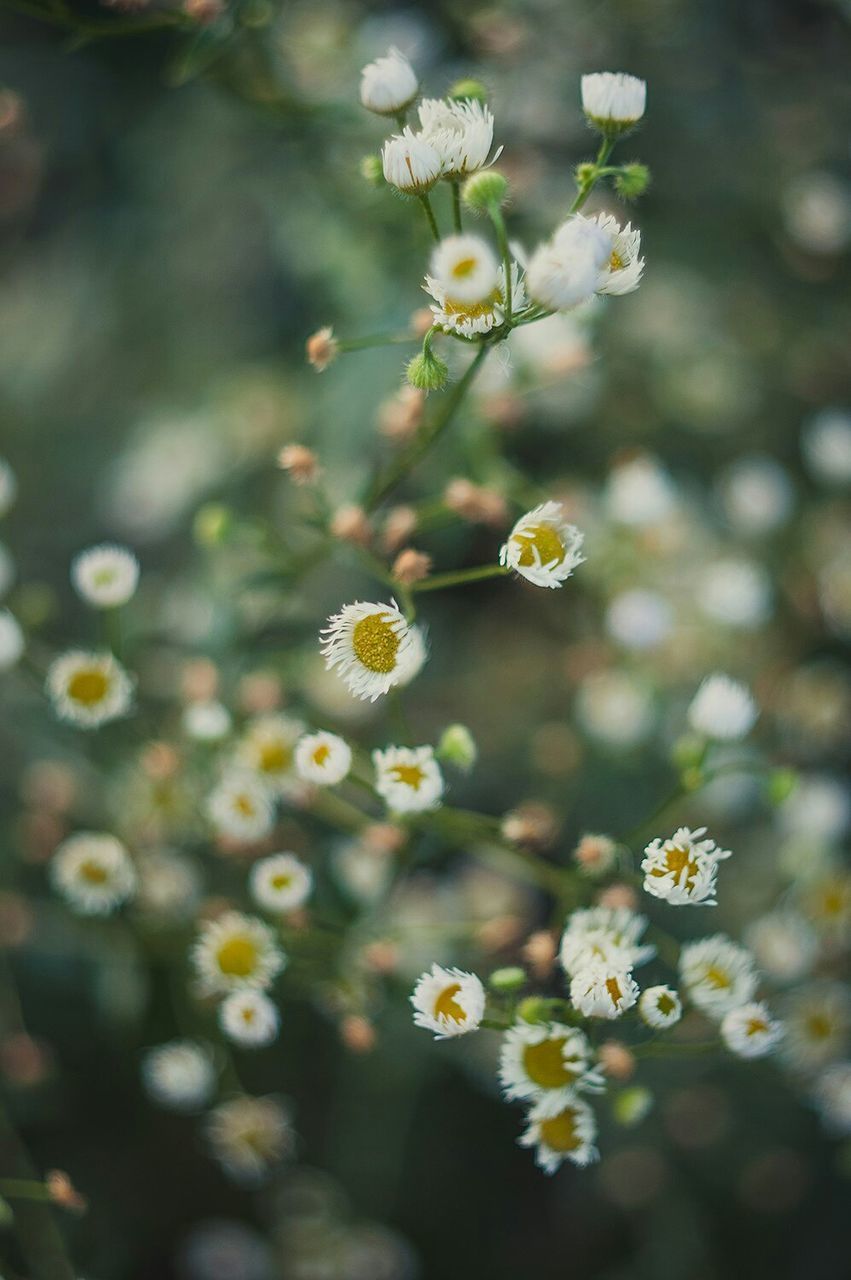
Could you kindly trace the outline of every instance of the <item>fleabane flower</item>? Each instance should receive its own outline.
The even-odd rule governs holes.
[[[547,1024],[518,1022],[504,1034],[500,1051],[499,1079],[507,1099],[532,1099],[560,1091],[579,1089],[598,1090],[604,1088],[604,1078],[591,1066],[591,1048],[584,1032],[556,1022]]]
[[[595,963],[602,963],[622,968],[630,969],[647,961],[654,955],[654,947],[639,944],[648,922],[645,916],[635,914],[626,907],[595,907],[574,911],[568,919],[560,947],[560,963],[569,977]]]
[[[639,1015],[648,1026],[654,1029],[664,1029],[676,1024],[682,1016],[682,1004],[676,991],[665,985],[657,985],[643,990],[638,1003]]]
[[[846,985],[833,981],[817,981],[798,988],[787,997],[783,1004],[782,1013],[785,1032],[782,1048],[783,1057],[795,1070],[811,1071],[822,1067],[847,1053],[851,1039],[851,996]]]
[[[191,1111],[199,1109],[210,1100],[214,1089],[216,1075],[211,1053],[205,1046],[189,1040],[175,1040],[149,1049],[144,1054],[141,1067],[142,1080],[146,1091],[151,1099],[167,1109],[178,1111]]]
[[[54,660],[47,671],[46,690],[58,715],[82,728],[91,729],[121,717],[129,711],[132,703],[134,687],[133,679],[110,652],[91,652],[74,650],[66,653]]]
[[[366,65],[361,72],[360,101],[365,108],[377,114],[393,116],[403,111],[416,97],[419,87],[417,77],[408,59],[396,47],[391,47],[385,55]]]
[[[444,238],[435,248],[430,264],[432,276],[450,301],[461,304],[475,304],[483,302],[491,297],[497,285],[498,262],[489,244],[481,237],[469,234],[459,234]]]
[[[233,1042],[246,1047],[263,1047],[274,1041],[278,1034],[280,1019],[277,1007],[261,990],[249,989],[232,991],[223,1001],[219,1009],[219,1023],[225,1035]]]
[[[301,779],[321,786],[330,786],[341,782],[349,773],[352,761],[352,753],[350,747],[341,737],[324,731],[302,736],[296,745],[294,756],[296,771]]]
[[[446,290],[439,280],[430,275],[426,275],[424,289],[434,300],[434,304],[430,307],[435,324],[441,326],[445,332],[454,332],[466,337],[489,333],[504,322],[506,313],[506,274],[503,265],[497,268],[495,287],[489,296],[480,301],[472,303],[462,303],[448,297]],[[526,306],[527,298],[519,267],[516,262],[511,262],[511,284],[512,314]]]
[[[206,800],[207,816],[218,834],[227,839],[239,842],[248,843],[259,840],[270,834],[274,826],[275,814],[274,804],[268,786],[256,775],[243,769],[234,769],[227,772]]]
[[[575,1008],[586,1017],[597,1017],[614,1020],[635,1004],[639,995],[639,989],[629,969],[614,963],[596,961],[577,971],[570,983],[570,999]]]
[[[137,879],[133,864],[123,844],[112,835],[99,833],[81,832],[69,837],[60,844],[51,860],[50,873],[52,883],[74,910],[84,915],[107,915],[131,897],[135,891]]]
[[[230,910],[217,919],[204,924],[192,950],[192,960],[203,994],[225,994],[233,990],[247,987],[265,989],[286,965],[286,958],[276,943],[274,932],[258,918]]]
[[[563,508],[559,503],[551,501],[540,505],[527,513],[515,524],[500,552],[500,564],[514,570],[535,585],[551,588],[559,588],[585,558],[581,553],[584,537],[581,531],[565,519]]]
[[[71,568],[71,581],[77,594],[88,603],[98,608],[113,608],[125,604],[135,593],[139,578],[139,564],[134,554],[128,549],[119,545],[103,544],[82,552],[74,558]]]
[[[556,232],[551,240],[539,246],[530,260],[526,276],[526,288],[532,300],[545,309],[553,311],[569,310],[590,298],[597,290],[600,278],[614,251],[614,235],[596,221],[574,214]]]
[[[385,142],[382,151],[382,163],[385,180],[390,184],[406,194],[422,195],[432,188],[441,175],[441,159],[435,148],[421,136],[406,128],[400,134],[394,135]]]
[[[414,1010],[414,1022],[417,1026],[435,1032],[435,1039],[443,1039],[475,1031],[479,1026],[485,1010],[485,991],[480,979],[474,974],[455,969],[446,969],[435,963],[431,969],[420,976],[410,997]]]
[[[721,1023],[721,1036],[727,1048],[739,1057],[751,1059],[766,1056],[778,1045],[783,1033],[783,1025],[771,1016],[765,1004],[761,1002],[750,1002],[733,1009],[725,1015]]]
[[[454,100],[424,99],[418,107],[422,138],[433,148],[439,157],[442,177],[455,180],[462,178],[487,165],[493,142],[494,116],[487,106],[475,99]],[[501,148],[493,156],[494,161],[501,152]]]
[[[597,294],[621,296],[637,289],[643,274],[645,263],[640,255],[641,233],[628,223],[622,228],[616,219],[609,214],[601,213],[589,220],[594,222],[612,237],[611,254],[600,272],[596,287]]]
[[[644,115],[646,103],[646,81],[625,73],[602,72],[584,75],[581,79],[582,107],[591,124],[605,132],[621,132],[635,125]]]
[[[535,1163],[548,1174],[554,1174],[565,1160],[582,1167],[598,1159],[598,1151],[594,1144],[597,1132],[596,1120],[590,1106],[576,1094],[555,1094],[539,1099],[529,1112],[527,1118],[527,1128],[518,1140],[521,1146],[535,1148]]]
[[[206,1118],[205,1126],[207,1139],[213,1153],[224,1169],[235,1181],[248,1185],[260,1184],[272,1169],[293,1151],[294,1137],[289,1110],[273,1097],[256,1097],[242,1095],[218,1104]]]
[[[688,997],[695,1006],[712,1018],[721,1019],[728,1011],[749,1002],[757,986],[757,977],[752,955],[720,933],[684,946],[681,951],[679,964],[682,985]]]
[[[382,796],[390,810],[398,814],[427,811],[438,807],[441,802],[444,786],[442,774],[431,746],[421,746],[416,748],[392,747],[373,751],[373,761],[376,772],[376,791]]]
[[[716,673],[706,678],[701,684],[688,709],[688,721],[693,730],[709,738],[721,741],[734,741],[744,738],[753,727],[758,716],[758,709],[750,692],[744,684],[722,673]]]
[[[294,754],[295,746],[306,726],[300,721],[278,713],[258,716],[250,721],[236,748],[236,759],[242,768],[256,775],[277,794],[286,795],[291,788],[295,778]]]
[[[313,879],[311,870],[292,853],[279,853],[260,860],[253,865],[250,875],[250,892],[256,904],[271,913],[287,913],[302,907],[312,891]]]
[[[364,700],[373,701],[407,679],[419,656],[412,630],[394,600],[391,604],[359,602],[344,606],[340,613],[329,617],[327,626],[320,632],[321,651],[327,668],[336,670],[354,696]]]
[[[667,840],[657,838],[647,845],[641,867],[645,875],[643,886],[646,892],[673,905],[697,904],[716,905],[715,893],[718,862],[731,856],[731,852],[718,847],[712,839],[706,838],[706,827],[693,830],[682,826]]]

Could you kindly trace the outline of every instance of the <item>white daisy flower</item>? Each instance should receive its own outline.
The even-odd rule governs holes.
[[[625,73],[602,72],[584,75],[581,79],[582,108],[591,123],[604,131],[620,131],[635,125],[644,115],[646,103],[646,81]]]
[[[10,670],[19,660],[23,654],[25,647],[25,641],[24,634],[20,625],[12,613],[4,609],[0,613],[0,671]]]
[[[446,290],[439,280],[430,275],[426,275],[424,289],[435,301],[431,307],[434,323],[442,327],[445,332],[453,332],[469,337],[488,333],[505,321],[506,279],[504,267],[498,266],[495,286],[490,295],[476,303],[462,303],[448,297]],[[511,262],[512,312],[515,313],[525,307],[527,302],[525,287],[517,263]]]
[[[301,907],[306,901],[312,891],[313,879],[311,870],[292,853],[278,853],[260,860],[253,865],[250,875],[250,892],[255,902],[264,909],[274,914],[291,912]]]
[[[506,1099],[533,1099],[555,1091],[578,1089],[599,1090],[605,1087],[603,1077],[591,1065],[592,1050],[584,1032],[559,1023],[537,1024],[518,1022],[504,1033],[500,1051],[499,1077]]]
[[[216,920],[205,922],[192,949],[191,957],[203,994],[223,994],[239,988],[267,988],[286,964],[286,958],[278,946],[273,931],[258,918],[230,910]]]
[[[722,1020],[720,1029],[722,1038],[727,1048],[738,1056],[745,1058],[756,1058],[766,1056],[776,1047],[783,1034],[783,1026],[771,1016],[764,1002],[750,1002],[729,1011]]]
[[[86,602],[97,608],[114,608],[127,603],[135,593],[138,583],[140,570],[138,560],[130,550],[119,545],[103,544],[79,553],[71,564],[71,581],[78,595]]]
[[[639,456],[615,465],[610,474],[604,492],[604,502],[608,516],[617,523],[639,528],[658,525],[669,519],[676,510],[677,502],[676,490],[669,475],[653,457]]]
[[[405,680],[418,656],[409,625],[394,601],[389,604],[360,602],[344,606],[340,613],[329,618],[327,627],[320,632],[321,651],[327,668],[336,670],[354,696],[372,702]]]
[[[189,1040],[176,1040],[147,1050],[142,1059],[141,1071],[143,1084],[150,1098],[161,1106],[178,1111],[191,1111],[199,1109],[207,1103],[213,1094],[216,1076],[210,1051],[204,1046]]]
[[[443,795],[444,785],[441,771],[430,746],[421,746],[416,748],[394,747],[373,751],[372,757],[376,772],[376,790],[384,799],[389,809],[396,813],[421,812],[439,807]]]
[[[442,177],[459,179],[486,166],[492,148],[494,118],[489,108],[477,100],[464,100],[424,99],[418,107],[422,138],[435,150],[440,160]],[[501,147],[494,156],[494,161],[501,152]]]
[[[408,631],[409,647],[395,687],[402,688],[407,687],[419,674],[426,662],[428,655],[428,651],[425,628],[416,624],[409,624]]]
[[[5,516],[14,504],[18,489],[17,478],[11,466],[6,459],[0,457],[0,517]]]
[[[430,267],[433,278],[449,300],[455,303],[471,305],[481,303],[491,298],[497,286],[498,261],[489,244],[479,236],[468,234],[459,234],[444,238],[433,251]]]
[[[599,1154],[594,1144],[597,1128],[593,1112],[586,1102],[575,1094],[566,1096],[556,1094],[539,1099],[528,1113],[526,1129],[518,1141],[521,1146],[535,1148],[535,1163],[548,1174],[555,1173],[565,1159],[581,1168],[598,1159]]]
[[[682,1015],[682,1004],[676,991],[665,985],[658,985],[644,989],[638,1001],[638,1011],[643,1021],[653,1029],[665,1029],[677,1023]]]
[[[207,1139],[214,1155],[228,1174],[238,1182],[253,1186],[260,1183],[272,1169],[293,1151],[294,1137],[289,1111],[275,1098],[243,1095],[219,1104],[208,1115],[205,1126]]]
[[[125,715],[131,708],[134,688],[133,679],[111,653],[73,650],[66,653],[54,660],[47,671],[46,690],[58,715],[82,728],[94,728]]]
[[[511,568],[535,585],[551,588],[559,588],[585,558],[581,553],[584,537],[580,530],[566,520],[561,504],[551,501],[540,505],[527,513],[515,524],[500,552],[500,564]]]
[[[263,1047],[274,1041],[278,1034],[280,1019],[277,1007],[263,992],[253,989],[232,991],[223,1001],[219,1009],[219,1023],[226,1036],[235,1043],[247,1047]]]
[[[612,963],[597,961],[577,971],[570,984],[570,998],[573,1005],[583,1016],[616,1019],[635,1004],[639,995],[639,989],[629,969]]]
[[[341,737],[325,731],[320,731],[302,737],[297,743],[294,757],[296,769],[301,779],[322,786],[331,786],[339,783],[349,774],[352,761],[352,753],[350,747]]]
[[[715,893],[718,862],[731,857],[731,851],[720,849],[712,839],[705,838],[706,827],[693,830],[682,826],[668,839],[657,838],[647,845],[641,869],[645,874],[643,886],[646,892],[673,905],[697,904],[716,905]]]
[[[744,940],[755,956],[760,969],[781,983],[795,982],[809,973],[818,955],[818,940],[812,928],[802,916],[788,908],[783,907],[757,918],[745,929]]]
[[[229,710],[219,701],[207,701],[205,702],[193,702],[185,708],[182,718],[182,727],[186,735],[196,741],[203,742],[213,742],[220,741],[228,735],[232,726],[232,720]]]
[[[682,985],[691,1002],[710,1017],[720,1019],[729,1011],[750,1001],[757,987],[757,976],[751,954],[720,933],[684,946],[681,951],[679,964]]]
[[[109,834],[80,832],[64,840],[58,847],[51,860],[50,871],[52,883],[74,910],[87,915],[107,915],[133,895],[137,881],[133,864],[127,851],[121,842]]]
[[[236,748],[236,759],[243,768],[255,774],[277,794],[285,795],[291,790],[295,777],[294,753],[296,743],[306,728],[302,722],[282,714],[259,715],[250,721]]]
[[[527,291],[534,302],[552,312],[569,310],[590,298],[597,290],[601,276],[614,251],[614,238],[611,232],[594,221],[574,214],[557,230],[551,240],[539,246],[529,262],[526,277]]]
[[[365,108],[377,114],[391,116],[399,114],[407,108],[417,95],[419,87],[417,77],[408,59],[396,47],[391,47],[385,55],[366,65],[361,72],[360,101]]]
[[[474,974],[455,969],[446,969],[434,962],[430,971],[423,973],[418,980],[410,999],[414,1009],[414,1022],[416,1026],[433,1031],[438,1040],[478,1030],[485,1008],[485,991],[480,979]]]
[[[211,794],[207,797],[206,808],[208,818],[219,835],[231,840],[249,843],[262,839],[273,830],[275,819],[274,804],[267,786],[255,775],[243,770],[231,770],[225,775]]]
[[[599,275],[596,290],[598,294],[621,296],[637,290],[643,274],[645,262],[640,255],[641,233],[628,223],[622,228],[615,217],[601,212],[589,221],[594,222],[612,237],[612,247],[610,257],[605,263]]]
[[[404,193],[421,195],[427,192],[438,180],[441,174],[441,159],[435,148],[420,135],[414,133],[406,127],[401,134],[392,136],[385,142],[381,152],[384,177],[388,183]]]
[[[747,735],[753,727],[759,714],[754,699],[745,685],[720,672],[706,678],[701,684],[688,709],[688,721],[693,730],[709,738],[721,741],[732,741],[741,739]]]
[[[627,908],[596,907],[574,911],[568,919],[560,948],[560,961],[566,973],[571,976],[597,962],[628,969],[641,964],[652,958],[656,950],[652,947],[638,943],[648,924],[646,916],[635,914]]]
[[[785,1061],[796,1070],[809,1071],[822,1067],[847,1053],[851,1036],[851,996],[846,986],[839,982],[821,981],[803,986],[792,993],[783,1001],[782,1014],[785,1033],[781,1052]]]

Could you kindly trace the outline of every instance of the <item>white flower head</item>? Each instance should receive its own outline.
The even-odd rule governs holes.
[[[188,737],[199,742],[219,742],[228,735],[232,726],[232,720],[229,710],[219,701],[191,702],[184,710],[182,718],[182,729]]]
[[[433,278],[450,302],[464,304],[475,304],[482,303],[491,298],[497,286],[498,264],[496,257],[490,246],[482,237],[470,234],[459,234],[446,237],[434,248],[430,266]]]
[[[242,768],[254,774],[276,793],[286,795],[292,788],[295,777],[294,753],[296,743],[304,731],[305,726],[302,722],[282,714],[274,713],[255,717],[249,723],[236,748],[236,759]]]
[[[682,1004],[676,991],[665,985],[658,985],[644,989],[638,1003],[639,1014],[644,1022],[653,1029],[665,1029],[677,1023],[682,1015]]]
[[[682,985],[688,997],[695,1006],[712,1018],[720,1019],[729,1011],[750,1001],[757,987],[757,975],[751,954],[722,935],[718,934],[684,946],[681,951],[679,964]]]
[[[819,949],[818,940],[814,930],[803,917],[787,907],[781,907],[757,918],[749,924],[744,934],[745,942],[755,956],[761,970],[779,982],[788,983],[801,979],[810,971],[817,957]]]
[[[268,786],[256,775],[245,770],[235,769],[227,772],[207,798],[206,805],[207,816],[219,836],[234,841],[248,843],[262,839],[273,830],[275,819],[275,808]]]
[[[151,1099],[167,1109],[178,1111],[194,1111],[204,1106],[212,1098],[215,1082],[215,1070],[211,1054],[205,1046],[189,1040],[176,1040],[147,1050],[142,1058],[141,1073],[145,1089]]]
[[[596,292],[604,295],[621,296],[638,289],[643,273],[645,262],[640,255],[641,233],[628,223],[623,228],[612,215],[601,213],[589,220],[594,222],[612,237],[611,254],[601,270],[597,283]]]
[[[286,958],[278,946],[273,931],[258,918],[230,910],[217,919],[204,923],[192,950],[192,962],[204,994],[224,994],[240,988],[267,988],[286,964]]]
[[[646,103],[646,81],[625,73],[600,72],[581,76],[582,109],[589,120],[597,127],[605,131],[626,129],[636,124],[644,115]]]
[[[817,414],[808,424],[802,437],[802,448],[805,462],[815,478],[835,487],[840,487],[851,482],[851,412],[829,407]]]
[[[114,656],[108,652],[92,652],[73,650],[62,655],[51,663],[46,676],[46,690],[58,715],[82,728],[94,728],[125,715],[131,708],[135,682]]]
[[[255,902],[266,911],[276,914],[294,911],[304,905],[312,890],[313,878],[311,870],[292,853],[278,853],[260,860],[253,865],[250,875],[250,891]]]
[[[664,840],[657,838],[647,845],[641,867],[645,875],[643,886],[646,892],[675,906],[689,904],[716,905],[715,892],[718,863],[732,855],[730,851],[719,848],[712,839],[706,838],[706,827],[693,830],[683,827],[676,830],[671,838]]]
[[[639,944],[648,922],[645,916],[635,914],[627,908],[596,907],[574,911],[568,919],[560,948],[560,963],[569,977],[595,963],[602,963],[628,969],[645,962],[654,956],[654,947]]]
[[[434,300],[431,310],[435,324],[441,326],[445,332],[453,332],[468,337],[489,333],[504,322],[506,302],[506,276],[504,266],[497,267],[495,285],[491,293],[480,301],[469,303],[463,303],[449,297],[446,289],[440,279],[426,274],[424,289]],[[518,264],[511,262],[511,290],[512,308],[513,314],[527,305],[526,293]]]
[[[741,1058],[761,1058],[772,1052],[779,1042],[783,1033],[783,1026],[770,1015],[766,1005],[761,1002],[750,1002],[731,1010],[724,1016],[720,1027],[722,1039],[729,1050]]]
[[[14,615],[4,608],[0,613],[0,671],[10,670],[19,660],[25,650],[25,640],[23,630]]]
[[[484,1014],[485,1006],[485,991],[480,979],[474,974],[455,969],[446,969],[435,963],[431,969],[420,976],[410,997],[414,1010],[414,1025],[435,1032],[435,1039],[444,1039],[477,1030]]]
[[[695,732],[719,741],[732,741],[741,739],[747,735],[753,727],[758,716],[758,709],[750,692],[745,685],[722,673],[717,673],[709,676],[702,682],[688,709],[689,724]]]
[[[75,911],[87,915],[107,915],[131,897],[135,891],[137,878],[130,856],[122,843],[110,834],[82,832],[69,837],[59,845],[51,860],[50,873],[53,885]]]
[[[327,626],[320,633],[321,650],[327,668],[336,670],[354,696],[364,700],[373,701],[404,681],[418,657],[412,630],[394,600],[391,604],[359,602],[344,606],[340,613],[330,617]]]
[[[276,1098],[242,1095],[219,1104],[208,1115],[205,1126],[207,1139],[214,1155],[228,1174],[236,1181],[250,1186],[260,1184],[272,1169],[293,1151],[294,1137],[289,1111]]]
[[[851,1036],[851,996],[845,984],[831,981],[817,981],[798,988],[783,1001],[782,1015],[785,1032],[782,1048],[783,1058],[796,1070],[809,1071],[822,1067],[847,1053]]]
[[[655,458],[644,455],[616,464],[609,476],[604,493],[604,501],[608,516],[617,523],[639,528],[661,524],[673,514],[677,506],[676,491],[670,477]]]
[[[553,311],[569,310],[590,298],[598,288],[601,274],[611,259],[614,248],[614,238],[611,232],[595,221],[574,214],[557,230],[551,240],[538,247],[529,263],[526,279],[527,290],[533,300],[541,306]]]
[[[413,748],[391,747],[373,752],[373,761],[376,772],[376,791],[382,796],[390,810],[400,814],[432,810],[440,805],[444,788],[443,776],[430,745]]]
[[[558,1091],[578,1089],[597,1090],[604,1088],[603,1077],[591,1065],[591,1047],[583,1031],[558,1023],[549,1024],[518,1022],[504,1034],[500,1051],[499,1077],[506,1099],[533,1099]]]
[[[581,553],[584,537],[581,531],[565,519],[563,508],[559,503],[550,501],[540,505],[524,515],[513,527],[507,541],[500,550],[500,564],[511,568],[536,586],[559,588],[585,558]]]
[[[441,174],[441,159],[434,147],[420,135],[414,133],[406,127],[401,134],[393,136],[386,141],[382,149],[383,176],[388,183],[404,193],[421,195],[428,191],[438,180]]]
[[[419,87],[417,77],[408,59],[396,47],[391,47],[385,55],[366,65],[361,72],[360,101],[365,108],[377,114],[393,116],[402,112],[416,97]]]
[[[525,1147],[535,1147],[535,1163],[548,1174],[555,1173],[565,1160],[582,1167],[598,1159],[598,1151],[594,1144],[597,1132],[597,1127],[593,1112],[587,1103],[576,1094],[556,1094],[539,1099],[528,1113],[526,1129],[519,1139],[519,1144]]]
[[[110,544],[102,544],[79,553],[71,564],[71,580],[75,590],[82,599],[96,608],[114,608],[127,603],[135,593],[139,578],[139,564],[135,555],[126,547]]]
[[[276,1039],[279,1031],[280,1019],[277,1007],[262,991],[249,988],[231,992],[223,1001],[219,1010],[219,1023],[225,1035],[235,1043],[245,1047],[264,1047]]]
[[[426,630],[422,625],[410,624],[408,630],[409,647],[395,687],[403,688],[408,686],[420,673],[428,657],[428,650]]]
[[[13,469],[5,458],[0,458],[0,517],[5,516],[14,504],[18,489],[17,478]]]
[[[639,995],[639,989],[629,969],[615,962],[596,961],[578,970],[570,981],[570,998],[573,1005],[583,1016],[616,1019],[635,1004]]]
[[[301,737],[296,745],[294,759],[297,772],[302,780],[322,786],[336,785],[348,775],[352,761],[351,747],[340,737],[324,730]]]
[[[441,177],[458,179],[477,171],[487,164],[493,143],[493,115],[489,108],[477,100],[460,100],[424,99],[419,106],[418,111],[421,127],[421,135],[440,157]],[[494,161],[501,152],[501,147],[494,156]]]

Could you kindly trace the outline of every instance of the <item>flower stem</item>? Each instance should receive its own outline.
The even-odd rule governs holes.
[[[602,140],[593,168],[587,179],[580,187],[568,212],[570,216],[576,213],[582,208],[600,177],[608,159],[614,147],[616,139],[606,135]]]
[[[505,224],[501,211],[496,204],[491,204],[488,209],[489,215],[494,226],[502,259],[505,278],[504,314],[506,324],[511,324],[512,318],[512,281],[511,260]]]
[[[460,183],[457,181],[451,181],[452,195],[453,221],[455,232],[462,233],[462,215],[460,193]]]
[[[490,564],[481,567],[445,573],[433,576],[411,586],[414,592],[436,590],[495,577],[508,575],[509,571],[506,567],[498,564]]]
[[[435,218],[431,202],[427,193],[423,193],[418,196],[421,203],[433,237],[436,242],[441,241],[440,233]]]

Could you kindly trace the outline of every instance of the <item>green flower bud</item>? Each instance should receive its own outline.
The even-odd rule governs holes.
[[[681,782],[684,789],[688,792],[693,792],[699,790],[705,784],[706,780],[705,775],[699,767],[694,767],[684,770],[681,776]]]
[[[477,212],[485,212],[490,208],[501,205],[505,200],[508,189],[508,182],[502,174],[492,169],[487,169],[470,176],[462,189],[462,198],[467,207]]]
[[[448,367],[445,362],[433,353],[429,347],[424,346],[423,350],[409,361],[406,370],[407,379],[410,385],[417,389],[426,391],[437,390],[444,386],[448,377]]]
[[[632,200],[644,194],[650,184],[650,171],[646,165],[639,163],[633,163],[622,166],[614,181],[615,190],[625,199]]]
[[[454,724],[447,727],[441,736],[436,752],[438,758],[449,763],[466,772],[470,770],[476,761],[478,753],[476,744],[468,728],[461,724]]]
[[[531,1023],[546,1022],[550,1020],[550,1002],[539,996],[530,996],[519,1003],[517,1010],[517,1016],[524,1021]]]
[[[798,783],[798,775],[793,769],[778,769],[771,772],[766,781],[766,794],[771,804],[780,805],[792,794]]]
[[[524,970],[518,966],[509,966],[493,971],[488,980],[488,984],[494,991],[503,992],[516,991],[526,983],[526,975]]]
[[[672,763],[681,771],[691,768],[699,767],[702,763],[706,752],[707,745],[705,739],[697,735],[689,734],[682,736],[674,743],[671,754]]]
[[[592,162],[584,162],[577,165],[574,171],[574,179],[578,187],[582,189],[592,181],[596,172],[596,165]]]
[[[207,503],[196,512],[193,523],[193,535],[197,544],[209,547],[223,543],[227,538],[233,527],[233,520],[232,513],[228,507],[217,503]]]
[[[482,82],[469,78],[457,81],[448,92],[448,98],[456,100],[476,100],[483,103],[487,102],[487,91]]]
[[[381,157],[376,154],[368,154],[361,159],[359,167],[361,176],[371,185],[375,187],[379,187],[384,183],[383,168]]]
[[[612,1112],[616,1121],[623,1126],[629,1128],[635,1127],[643,1121],[652,1109],[653,1103],[653,1096],[649,1089],[639,1086],[632,1086],[617,1093],[614,1097],[612,1103]]]

